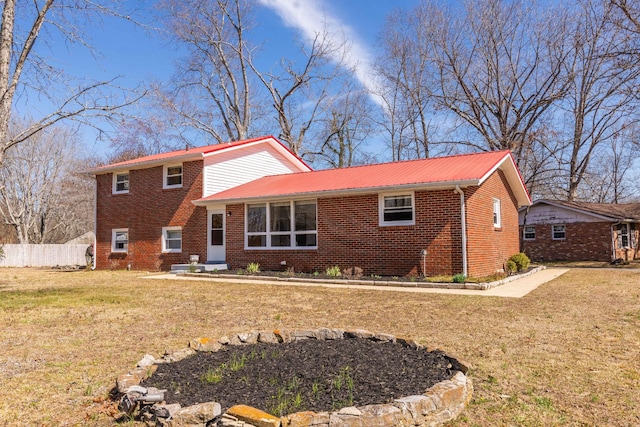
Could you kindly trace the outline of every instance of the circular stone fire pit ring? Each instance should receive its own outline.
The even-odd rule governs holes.
[[[237,427],[300,427],[307,426],[322,427],[372,425],[385,426],[436,426],[454,419],[460,414],[471,399],[473,389],[471,381],[466,375],[469,367],[458,359],[446,356],[456,361],[457,370],[450,379],[437,383],[423,393],[399,398],[390,403],[343,408],[333,412],[299,412],[277,417],[247,405],[235,405],[223,413],[220,403],[208,402],[182,408],[179,404],[164,404],[162,390],[140,387],[141,382],[153,375],[159,364],[177,362],[200,352],[215,352],[229,346],[243,346],[260,343],[274,344],[287,343],[310,339],[319,340],[330,340],[358,338],[376,341],[397,343],[416,350],[427,350],[413,340],[396,337],[388,334],[374,333],[364,330],[346,330],[322,328],[314,330],[277,330],[270,332],[253,332],[236,334],[232,338],[224,337],[219,339],[199,338],[190,342],[188,347],[158,359],[146,354],[134,370],[117,378],[116,389],[120,398],[120,409],[131,414],[139,404],[144,408],[138,415],[150,426],[179,427],[204,426]]]

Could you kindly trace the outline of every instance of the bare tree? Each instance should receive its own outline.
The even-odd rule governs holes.
[[[432,83],[432,95],[436,105],[450,109],[463,121],[474,128],[484,139],[484,144],[472,143],[477,148],[485,150],[511,149],[518,160],[525,147],[528,134],[536,129],[538,123],[551,106],[564,96],[573,76],[566,74],[564,66],[568,52],[563,40],[567,35],[565,13],[560,9],[544,11],[522,1],[504,2],[497,0],[483,2],[468,2],[464,19],[457,19],[450,13],[430,16],[434,8],[422,5],[418,11],[421,21],[436,26],[433,42],[436,81]]]
[[[281,60],[278,74],[272,72],[266,73],[259,70],[256,66],[252,64],[253,70],[269,93],[280,130],[279,137],[296,155],[305,156],[305,137],[309,131],[319,119],[319,116],[325,112],[324,104],[328,103],[332,87],[336,87],[338,81],[349,75],[348,70],[341,68],[342,62],[336,59],[346,52],[344,43],[336,43],[326,31],[321,34],[316,34],[309,47],[301,46],[302,57],[306,60],[298,68],[293,61],[285,58]]]
[[[568,182],[566,188],[568,200],[577,200],[579,188],[589,171],[590,163],[597,148],[603,142],[617,139],[618,134],[638,118],[634,113],[637,106],[633,87],[637,85],[640,74],[640,67],[636,58],[619,54],[620,49],[625,43],[625,36],[619,27],[611,24],[611,6],[598,1],[586,0],[580,3],[573,35],[572,60],[566,62],[567,72],[575,75],[565,101],[561,104],[569,117],[569,128],[567,156]]]
[[[50,0],[36,1],[4,0],[2,4],[2,21],[0,27],[0,166],[8,149],[27,140],[43,130],[62,120],[72,120],[96,126],[95,117],[109,118],[119,109],[134,102],[140,96],[114,85],[116,79],[104,81],[88,81],[69,77],[60,69],[55,68],[40,48],[53,35],[60,36],[70,43],[80,43],[90,48],[89,44],[83,37],[82,25],[86,25],[88,20],[107,14],[119,16],[115,10],[98,2],[86,0]],[[18,95],[30,96],[28,94],[46,99],[52,106],[49,111],[29,122],[27,127],[9,132],[9,128]]]
[[[333,168],[349,167],[359,164],[371,163],[374,159],[362,149],[371,133],[373,126],[372,118],[370,112],[373,108],[369,94],[355,87],[349,83],[339,94],[333,97],[328,107],[328,111],[320,120],[321,128],[314,139],[316,143],[315,150],[311,153],[315,163]]]
[[[418,15],[401,13],[397,11],[388,17],[381,41],[382,54],[375,68],[383,82],[380,95],[385,102],[385,114],[381,124],[387,131],[388,144],[393,154],[393,160],[400,160],[408,158],[426,158],[430,156],[433,143],[431,139],[435,129],[432,125],[433,111],[432,101],[427,83],[429,74],[432,70],[430,50],[425,44],[432,36],[433,26],[425,26]]]
[[[163,104],[176,115],[172,123],[176,127],[194,129],[211,142],[221,142],[244,139],[251,135],[252,116],[251,57],[253,49],[245,38],[245,34],[251,27],[252,2],[241,0],[166,0],[161,5],[170,32],[175,41],[188,50],[187,57],[178,62],[176,75],[170,89],[165,91]]]
[[[0,215],[5,223],[10,225],[15,229],[19,243],[60,243],[92,229],[93,193],[91,182],[77,174],[78,166],[76,137],[67,129],[50,127],[20,144],[14,146],[7,150],[3,167],[0,170]],[[17,128],[21,129],[29,124],[18,124]]]

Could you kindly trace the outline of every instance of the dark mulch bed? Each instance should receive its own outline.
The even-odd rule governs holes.
[[[349,406],[388,403],[399,397],[421,394],[434,384],[451,378],[460,365],[440,351],[416,350],[399,343],[381,342],[364,339],[352,338],[323,341],[310,339],[284,344],[259,344],[244,346],[229,346],[217,352],[200,352],[179,362],[160,365],[152,377],[143,382],[142,386],[166,389],[166,403],[180,403],[183,407],[210,401],[219,402],[224,410],[236,404],[247,404],[278,416],[305,410],[317,411],[330,411]]]

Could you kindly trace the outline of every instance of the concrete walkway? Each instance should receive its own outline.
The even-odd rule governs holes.
[[[286,286],[314,286],[334,288],[363,289],[370,290],[417,293],[430,293],[460,295],[468,295],[502,297],[519,298],[534,290],[539,286],[560,276],[569,270],[568,268],[546,268],[535,273],[512,281],[488,290],[452,289],[409,287],[380,286],[368,285],[323,283],[319,280],[315,283],[286,281],[256,280],[230,277],[226,278],[199,277],[170,274],[163,274],[147,276],[144,278],[153,279],[207,281],[246,284],[256,284]]]

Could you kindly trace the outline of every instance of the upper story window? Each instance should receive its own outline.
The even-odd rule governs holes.
[[[501,228],[501,203],[500,199],[494,198],[493,201],[493,220],[494,228]]]
[[[566,238],[566,226],[564,225],[552,225],[552,239],[555,240],[565,240]]]
[[[162,252],[167,252],[171,253],[176,252],[182,252],[182,228],[178,226],[179,227],[163,227],[162,232]]]
[[[379,195],[379,224],[382,226],[405,225],[415,225],[414,193],[406,193],[401,194]]]
[[[112,189],[113,194],[123,194],[129,192],[129,171],[125,172],[113,173],[113,191]]]
[[[305,200],[303,201],[292,201],[250,204],[246,205],[246,248],[317,248],[317,209],[315,200]]]
[[[524,240],[535,240],[536,237],[535,232],[535,227],[533,226],[525,226],[523,232],[523,236]]]
[[[128,229],[124,228],[125,229],[112,229],[112,245],[111,252],[128,252],[128,243],[129,239],[128,234]]]
[[[182,187],[183,179],[183,165],[182,164],[178,165],[164,166],[163,188],[177,188]]]

